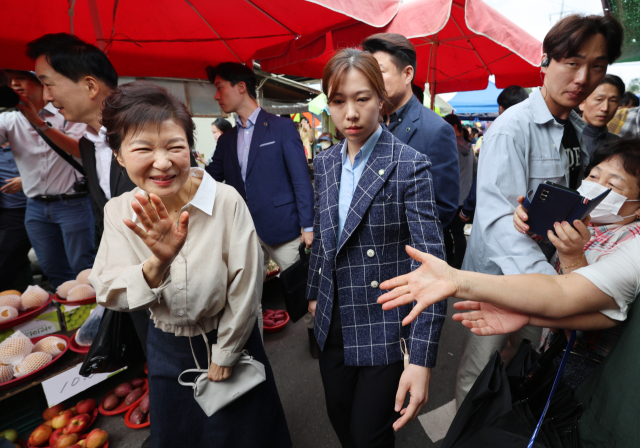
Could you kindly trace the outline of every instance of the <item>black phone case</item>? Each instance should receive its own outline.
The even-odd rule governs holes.
[[[539,185],[534,195],[532,190],[528,193],[523,203],[524,208],[526,208],[529,219],[527,223],[531,232],[541,236],[546,237],[548,231],[553,230],[555,222],[566,221],[570,223],[577,219],[582,220],[610,193],[610,189],[591,200],[582,196],[578,191],[549,182],[544,182]]]

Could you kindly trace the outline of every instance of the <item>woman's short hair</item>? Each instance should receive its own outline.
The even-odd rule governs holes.
[[[381,115],[385,115],[391,112],[392,107],[385,89],[384,82],[377,60],[370,54],[357,49],[344,49],[335,54],[325,66],[322,77],[322,88],[324,93],[327,97],[330,104],[333,99],[338,89],[346,74],[352,69],[359,70],[370,82],[378,97],[382,100],[383,104]]]
[[[166,120],[172,120],[183,127],[186,135],[189,148],[193,148],[195,143],[194,135],[195,125],[189,112],[183,103],[166,89],[148,81],[134,81],[117,87],[105,100],[103,106],[101,124],[107,129],[106,136],[107,143],[112,150],[116,152],[120,151],[122,143],[128,134],[137,132],[151,124],[156,124],[159,128]]]
[[[608,141],[595,151],[590,167],[594,167],[603,162],[613,158],[618,158],[621,162],[625,171],[629,174],[635,177],[639,188],[640,188],[640,138],[634,137],[626,137],[628,138],[617,139]],[[640,199],[640,194],[638,198]]]
[[[212,125],[217,127],[216,128],[221,131],[220,132],[224,133],[233,128],[232,124],[226,119],[224,118],[218,118],[212,122]]]
[[[620,57],[623,38],[623,29],[620,23],[611,15],[591,15],[587,16],[574,14],[566,17],[556,23],[546,35],[543,42],[543,52],[547,54],[548,60],[554,59],[558,61],[564,58],[575,57],[588,39],[595,35],[600,34],[604,36],[606,43],[608,64],[611,64]]]

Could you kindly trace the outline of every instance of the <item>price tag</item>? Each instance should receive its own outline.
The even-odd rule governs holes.
[[[109,373],[105,373],[93,374],[87,377],[81,376],[79,373],[82,363],[56,376],[42,382],[42,386],[49,406],[53,406],[62,402],[67,399],[76,395],[94,385],[99,383],[116,374],[126,369],[125,367],[115,372]]]

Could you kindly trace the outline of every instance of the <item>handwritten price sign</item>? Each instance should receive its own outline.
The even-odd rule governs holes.
[[[75,365],[75,367],[47,380],[45,380],[42,384],[49,407],[62,402],[67,399],[76,395],[94,385],[99,383],[116,374],[126,369],[126,367],[115,372],[109,373],[105,373],[93,374],[88,377],[83,377],[78,373],[82,364]]]

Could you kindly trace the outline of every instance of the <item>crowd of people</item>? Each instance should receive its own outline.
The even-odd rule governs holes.
[[[304,118],[299,130],[291,119],[270,114],[259,106],[253,69],[231,61],[206,68],[222,112],[236,115],[235,126],[222,117],[211,124],[217,148],[205,169],[198,166],[193,154],[195,126],[187,107],[162,87],[144,80],[120,85],[113,65],[100,49],[68,34],[48,34],[29,43],[27,53],[34,62],[34,72],[4,71],[21,101],[16,110],[0,114],[0,174],[6,183],[0,190],[0,289],[21,289],[30,282],[27,252],[31,245],[53,289],[88,267],[99,305],[131,315],[148,359],[150,399],[154,414],[149,447],[173,447],[181,445],[291,447],[288,425],[262,341],[262,285],[271,258],[284,270],[299,261],[301,246],[310,251],[306,321],[311,355],[318,358],[329,420],[343,447],[394,447],[395,433],[416,417],[427,401],[449,296],[467,300],[453,306],[471,312],[452,316],[467,327],[456,382],[456,401],[459,408],[493,353],[526,338],[538,347],[543,327],[552,335],[564,330],[584,330],[576,349],[585,361],[563,379],[586,398],[596,390],[621,398],[616,407],[638,416],[633,397],[616,391],[616,371],[584,383],[606,361],[637,365],[637,355],[615,351],[636,333],[623,325],[640,290],[640,117],[637,96],[628,94],[621,79],[605,72],[621,53],[623,29],[613,17],[571,15],[557,22],[544,39],[541,63],[542,87],[528,92],[518,85],[505,89],[498,99],[500,115],[484,133],[466,127],[455,113],[441,118],[415,96],[416,50],[405,36],[386,33],[366,37],[359,48],[338,51],[325,66],[321,83],[333,124],[342,139],[313,157],[313,183],[308,168],[316,135]],[[592,198],[609,189],[609,196],[583,221],[557,223],[547,235],[531,235],[522,196],[547,180]],[[177,383],[181,372],[207,364],[209,381],[224,382],[233,376],[236,364],[245,351],[265,367],[265,380],[210,417],[201,409],[191,390]],[[634,428],[607,425],[613,409],[603,400],[585,403],[592,423],[581,425],[584,446],[600,446],[605,433],[612,446],[634,446]],[[465,225],[474,223],[467,246]]]

